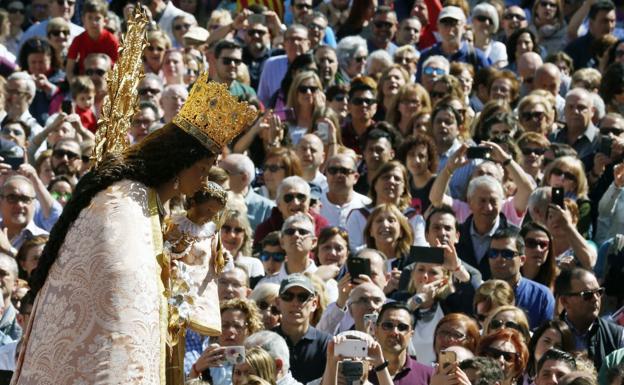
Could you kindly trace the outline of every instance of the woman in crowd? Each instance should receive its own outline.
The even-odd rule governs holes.
[[[449,313],[439,320],[435,328],[433,348],[437,358],[440,352],[452,346],[461,346],[467,349],[473,353],[477,353],[477,348],[480,340],[479,327],[474,319],[462,313]]]
[[[348,36],[341,40],[340,41],[337,47],[337,55],[339,63],[339,70],[337,76],[339,80],[339,83],[350,83],[353,78],[364,74],[368,55],[368,50],[366,40],[359,36]]]
[[[480,341],[478,349],[478,355],[492,358],[498,361],[502,368],[505,376],[501,385],[511,385],[522,384],[523,377],[528,361],[528,349],[521,334],[517,331],[513,329],[502,329],[483,337]]]
[[[348,89],[347,85],[343,84],[336,84],[328,87],[325,93],[327,101],[327,106],[333,110],[338,114],[339,118],[340,126],[344,123],[345,118],[349,115],[348,107],[348,103],[349,99],[348,94]]]
[[[345,264],[349,254],[349,236],[346,230],[340,227],[333,226],[323,228],[318,237],[316,248],[314,252],[318,268],[316,274],[326,281],[335,280],[341,270]]]
[[[47,26],[47,40],[54,49],[57,61],[63,69],[65,67],[67,51],[71,42],[70,39],[70,29],[69,24],[63,17],[56,17],[50,19]]]
[[[164,53],[172,48],[171,42],[166,33],[156,30],[148,33],[147,39],[148,43],[144,51],[144,56],[145,72],[160,75],[164,62]]]
[[[323,141],[325,152],[325,160],[336,154],[339,147],[343,146],[342,139],[342,133],[339,116],[331,107],[322,106],[313,113],[313,127],[306,133],[314,133]],[[322,128],[322,124],[326,124],[326,129]]]
[[[545,49],[546,55],[553,54],[564,49],[567,42],[566,33],[567,35],[567,25],[564,18],[563,7],[563,2],[560,0],[541,0],[534,3],[532,11],[533,16],[531,25],[528,27],[536,34],[539,45]]]
[[[312,128],[313,124],[313,115],[325,102],[325,98],[321,81],[316,73],[310,71],[306,71],[297,74],[294,78],[287,95],[287,107],[294,109],[294,119],[287,122],[290,139],[293,145],[297,145],[302,136]]]
[[[519,121],[525,132],[534,132],[546,136],[550,135],[556,128],[556,110],[553,104],[549,102],[546,98],[536,94],[529,94],[521,99],[518,105],[518,113]]]
[[[489,58],[494,67],[499,68],[503,68],[508,65],[506,47],[503,43],[493,39],[498,30],[499,24],[499,14],[494,6],[488,3],[481,3],[472,8],[472,22],[474,34],[474,46],[482,50],[485,56]]]
[[[269,105],[281,120],[286,121],[294,118],[288,111],[287,113],[287,99],[293,80],[297,74],[307,71],[317,72],[317,66],[314,57],[311,53],[305,53],[296,57],[289,66],[280,84],[280,88],[270,98]]]
[[[428,134],[431,129],[431,112],[426,110],[422,110],[413,114],[410,120],[409,126],[411,130],[407,136],[419,133],[424,134]]]
[[[411,198],[407,184],[409,179],[406,168],[398,161],[391,161],[382,165],[372,179],[369,193],[372,200],[371,204],[363,208],[353,210],[348,216],[346,225],[350,239],[350,249],[353,251],[365,244],[365,235],[363,231],[366,225],[368,217],[374,208],[381,204],[394,204],[408,220],[413,230],[414,237],[413,239],[414,243],[422,245],[426,244],[424,237],[424,219],[415,209],[410,206]]]
[[[275,361],[265,350],[260,347],[254,347],[245,351],[245,357],[244,362],[235,365],[233,369],[232,378],[232,385],[244,385],[248,384],[247,378],[252,375],[263,379],[272,385],[276,385],[276,366]]]
[[[506,141],[511,140],[522,133],[515,116],[510,112],[504,112],[502,113],[498,113],[491,116],[485,121],[483,127],[487,135],[486,140],[493,140],[497,138],[506,138]]]
[[[473,79],[475,75],[474,66],[468,63],[460,62],[452,62],[450,68],[450,74],[456,77],[461,83],[463,92],[466,98],[466,104],[470,106],[470,101],[472,93],[473,87]],[[471,108],[474,110],[474,108],[471,104]]]
[[[194,17],[191,17],[190,14],[181,14],[174,17],[171,22],[171,30],[173,33],[174,39],[173,44],[173,48],[185,48],[184,36],[189,30],[189,29],[197,24]]]
[[[418,83],[410,83],[402,86],[396,96],[393,100],[391,105],[387,110],[385,121],[390,123],[397,128],[404,137],[410,136],[413,132],[412,117],[420,111],[431,111],[431,104],[429,95],[425,89]]]
[[[281,320],[281,313],[276,304],[276,300],[279,295],[279,285],[275,283],[259,283],[253,290],[249,296],[249,298],[255,302],[259,310],[265,330],[271,330],[279,325]]]
[[[433,82],[432,90],[429,94],[431,98],[431,102],[434,107],[443,99],[449,96],[460,100],[462,104],[466,102],[466,101],[461,84],[457,78],[451,75],[442,75]]]
[[[429,135],[418,133],[404,140],[398,152],[398,159],[405,164],[409,172],[409,188],[412,199],[411,204],[419,213],[424,214],[430,205],[429,194],[436,176],[436,172],[438,165],[438,154],[435,144]]]
[[[68,177],[63,175],[59,175],[52,179],[48,185],[48,190],[53,198],[59,202],[65,208],[66,203],[71,199],[75,186],[72,180]]]
[[[20,248],[16,257],[19,267],[19,273],[18,277],[21,279],[28,280],[32,272],[37,266],[41,254],[45,245],[48,240],[47,236],[39,235],[41,236],[35,236],[25,241]]]
[[[482,141],[487,139],[488,133],[485,128],[485,122],[490,118],[498,114],[507,113],[511,113],[512,111],[510,105],[506,101],[500,100],[493,100],[487,102],[483,107],[482,111],[476,119],[473,124],[472,133],[471,137],[475,143],[479,143]]]
[[[506,306],[501,306],[490,311],[489,315],[484,324],[483,335],[486,336],[491,334],[501,329],[514,329],[520,333],[525,343],[527,343],[530,339],[530,331],[527,318],[523,310],[515,306],[508,305]]]
[[[530,379],[534,379],[536,375],[537,363],[546,351],[553,348],[571,353],[576,350],[576,345],[574,335],[566,322],[558,319],[554,319],[546,322],[535,330],[528,345],[529,352],[529,356],[527,368],[527,374]]]
[[[378,100],[378,108],[375,120],[380,121],[385,119],[387,113],[392,107],[396,98],[399,93],[400,89],[410,81],[408,72],[397,64],[393,64],[383,71],[378,82],[379,85],[377,98]]]
[[[401,212],[394,204],[385,203],[377,206],[369,215],[364,230],[364,234],[367,247],[379,250],[388,258],[386,262],[391,268],[395,268],[402,270],[405,266],[413,240],[413,231],[405,216]],[[399,286],[390,289],[395,291]]]
[[[508,70],[502,70],[502,71],[495,73],[492,77],[489,84],[489,100],[501,100],[507,102],[512,108],[515,107],[519,95],[520,87],[520,83],[515,73]]]
[[[557,269],[556,260],[552,246],[552,238],[549,231],[543,226],[537,223],[531,222],[522,227],[521,234],[525,244],[525,249],[526,259],[524,264],[521,268],[521,272],[524,277],[544,285],[554,291],[554,282],[558,273]]]
[[[299,158],[294,151],[286,147],[278,147],[270,149],[266,155],[262,174],[264,185],[259,188],[256,192],[263,196],[272,200],[276,199],[277,188],[284,178],[294,175],[301,176],[302,172],[301,164]]]
[[[165,82],[165,86],[169,85],[178,84],[184,84],[184,76],[186,72],[183,51],[178,49],[168,49],[163,56],[163,62],[161,67],[162,73],[164,77]]]
[[[250,279],[259,278],[264,275],[264,269],[259,259],[251,257],[251,250],[253,233],[246,212],[236,208],[228,208],[223,215],[223,224],[220,231],[222,243],[224,247],[231,255],[234,263],[243,265],[249,274]]]
[[[476,290],[473,300],[473,306],[475,317],[483,330],[485,326],[485,323],[491,312],[498,308],[505,306],[513,306],[515,303],[515,294],[512,287],[504,280],[491,279],[482,283]]]
[[[517,71],[517,61],[521,55],[527,52],[534,52],[539,54],[540,50],[535,32],[528,28],[520,28],[512,33],[506,46],[509,65],[508,63],[507,69],[514,71]]]
[[[41,180],[47,187],[54,177],[54,172],[51,164],[52,150],[45,150],[38,156],[34,165],[38,176]]]
[[[525,172],[531,176],[537,185],[541,185],[543,181],[543,173],[545,165],[544,156],[550,145],[550,141],[543,135],[535,132],[526,132],[520,136],[517,143],[522,155],[520,164]]]

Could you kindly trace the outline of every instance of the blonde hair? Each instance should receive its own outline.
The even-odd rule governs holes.
[[[508,311],[514,313],[514,321],[519,325],[521,330],[517,330],[524,338],[524,342],[528,344],[530,340],[529,324],[525,312],[521,309],[515,306],[509,305],[501,306],[491,311],[490,312],[483,326],[483,337],[493,333],[490,329],[490,324],[498,314]]]
[[[165,51],[171,49],[172,45],[171,41],[164,31],[156,30],[148,33],[147,37],[147,41],[151,44],[153,42],[155,42],[160,43],[164,45]]]
[[[256,305],[252,300],[239,298],[232,299],[221,302],[220,307],[220,314],[222,314],[229,310],[236,311],[236,310],[241,311],[245,315],[247,331],[247,334],[250,335],[258,331],[263,329],[263,325],[259,311]]]
[[[498,307],[505,306],[515,305],[515,294],[510,284],[505,281],[496,279],[491,279],[482,283],[482,284],[476,291],[473,300],[473,307],[475,310],[478,303],[485,302],[488,304],[489,312]]]
[[[588,190],[588,183],[583,164],[580,160],[572,156],[563,156],[553,160],[545,169],[544,174],[543,184],[546,185],[554,168],[559,168],[563,165],[567,166],[576,177],[576,189],[575,193],[578,198],[587,198]]]
[[[375,208],[368,217],[363,231],[367,247],[375,249],[377,248],[375,240],[371,234],[372,225],[376,218],[383,213],[389,213],[393,215],[397,218],[400,227],[401,233],[397,242],[395,251],[396,255],[394,257],[398,258],[405,257],[409,254],[410,248],[413,242],[414,236],[412,227],[405,216],[396,205],[384,203],[377,206]]]
[[[322,84],[320,79],[316,73],[311,71],[304,71],[299,73],[294,77],[291,85],[288,91],[287,98],[287,106],[294,109],[297,115],[299,107],[297,101],[298,91],[298,87],[305,81],[309,79],[313,79],[320,92],[322,92],[323,88]],[[322,106],[316,105],[316,101],[315,103],[313,114]]]
[[[238,250],[241,255],[246,256],[250,256],[252,252],[252,243],[253,231],[249,222],[247,215],[247,213],[236,209],[227,209],[223,216],[222,223],[226,224],[225,223],[230,220],[235,220],[239,222],[240,226],[244,231],[244,238],[243,243],[240,249]]]
[[[256,376],[273,385],[275,385],[276,377],[276,366],[275,361],[270,354],[260,347],[259,346],[247,349],[245,356],[245,362],[255,370]]]
[[[323,314],[324,310],[328,307],[329,303],[328,295],[325,287],[326,283],[318,275],[306,272],[303,274],[308,277],[311,281],[314,287],[318,302],[316,311],[311,315],[310,323],[312,326],[316,326],[320,320]]]
[[[416,95],[421,104],[419,112],[426,111],[430,112],[432,107],[429,95],[425,88],[421,85],[417,83],[407,83],[401,87],[398,93],[392,102],[386,116],[386,121],[392,124],[396,127],[402,117],[398,109],[400,103],[407,96]]]

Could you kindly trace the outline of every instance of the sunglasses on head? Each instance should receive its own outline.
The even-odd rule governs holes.
[[[281,314],[280,310],[274,305],[271,305],[265,301],[259,301],[257,304],[258,308],[262,311],[267,311],[265,310],[270,309],[271,316],[272,315],[277,316]]]
[[[53,150],[53,154],[52,152],[53,157],[57,158],[61,159],[59,158],[67,157],[68,160],[74,160],[80,158],[80,155],[76,153],[70,151],[59,149],[55,150]]]
[[[551,174],[557,176],[562,176],[570,181],[576,182],[577,180],[576,176],[573,173],[561,170],[561,169],[555,167],[551,170]]]
[[[288,228],[283,231],[284,234],[290,236],[294,236],[295,234],[299,235],[303,237],[307,236],[311,234],[311,231],[307,230],[308,229],[296,228]]]
[[[300,85],[297,89],[299,93],[305,94],[308,93],[312,93],[312,94],[316,93],[319,89],[320,88],[316,86],[312,86]]]
[[[534,249],[538,248],[543,250],[544,249],[548,248],[549,244],[549,241],[545,240],[539,240],[531,238],[526,238],[525,241],[525,246],[528,248]]]
[[[373,98],[355,97],[351,99],[351,103],[354,105],[359,105],[357,106],[364,105],[370,106],[377,103],[376,101],[377,100]]]
[[[527,156],[532,154],[540,156],[545,154],[546,150],[546,149],[539,148],[535,148],[525,147],[527,148],[522,148],[521,151],[523,155]]]
[[[503,257],[505,259],[510,260],[517,256],[518,252],[513,250],[507,249],[500,249],[490,248],[487,253],[489,258],[490,259],[494,259],[498,257],[499,256]]]
[[[597,294],[599,298],[603,296],[605,292],[605,287],[601,287],[593,290],[587,290],[578,292],[574,292],[565,294],[565,296],[578,296],[582,298],[583,300],[588,301],[592,299],[593,299],[594,295]]]
[[[271,259],[275,261],[276,262],[283,262],[285,259],[285,253],[283,252],[274,252],[272,253],[264,251],[259,255],[259,257],[262,262],[266,262],[270,260]]]
[[[396,328],[399,332],[403,333],[408,331],[411,327],[407,324],[403,323],[394,323],[390,321],[385,321],[380,324],[382,329],[386,331],[392,331]]]
[[[521,331],[521,329],[520,325],[515,322],[511,321],[492,320],[489,325],[490,329],[495,330],[502,328],[506,328],[513,329],[520,331]]]
[[[485,349],[485,353],[488,357],[496,359],[500,358],[502,356],[506,362],[511,362],[517,357],[518,353],[514,352],[511,352],[503,351],[493,347],[488,347],[486,348]]]
[[[298,301],[299,302],[303,304],[310,300],[314,295],[312,293],[306,292],[301,293],[297,294],[291,292],[285,291],[287,292],[282,293],[279,295],[280,299],[286,302],[292,302],[296,297]]]
[[[106,73],[106,71],[102,69],[87,69],[84,73],[88,76],[92,76],[96,75],[100,77],[104,76]]]
[[[309,197],[305,194],[301,193],[287,193],[289,194],[284,194],[283,199],[285,203],[290,203],[294,200],[296,199],[300,202],[306,201],[305,200]]]
[[[350,175],[354,173],[355,171],[351,169],[343,167],[332,166],[327,168],[327,173],[331,175],[343,174],[344,175]]]

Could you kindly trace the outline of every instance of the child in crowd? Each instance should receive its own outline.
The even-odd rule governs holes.
[[[270,233],[261,242],[262,250],[259,256],[263,264],[265,275],[257,284],[266,283],[276,283],[278,284],[282,281],[278,277],[285,259],[286,254],[280,244],[280,231],[274,231]]]
[[[70,85],[70,89],[74,107],[74,111],[80,118],[82,125],[91,132],[95,133],[97,128],[97,119],[95,115],[93,107],[95,98],[95,87],[93,82],[88,76],[78,76],[73,79]]]

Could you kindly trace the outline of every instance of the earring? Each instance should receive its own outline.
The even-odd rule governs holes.
[[[176,189],[176,192],[179,188],[179,177],[176,176],[174,180],[174,184],[173,187],[175,191]]]

